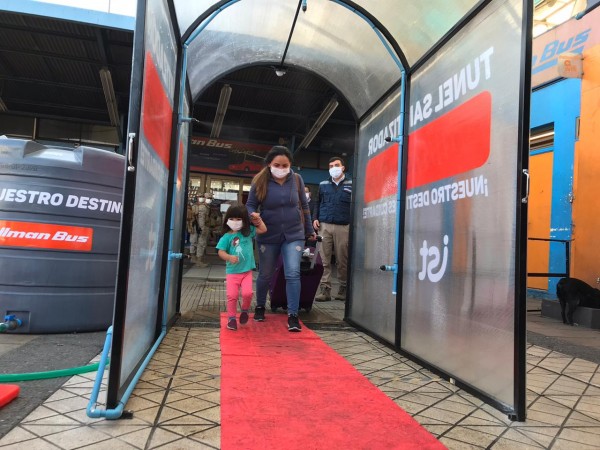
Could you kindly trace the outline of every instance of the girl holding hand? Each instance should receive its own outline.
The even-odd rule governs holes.
[[[222,235],[216,247],[220,258],[226,261],[226,287],[228,320],[227,329],[237,331],[236,313],[240,287],[242,298],[242,305],[240,317],[240,324],[246,324],[248,320],[248,313],[253,296],[252,277],[252,270],[256,267],[255,263],[252,240],[256,235],[264,233],[268,230],[260,217],[252,219],[251,225],[248,211],[244,205],[233,205],[227,210],[222,229]]]

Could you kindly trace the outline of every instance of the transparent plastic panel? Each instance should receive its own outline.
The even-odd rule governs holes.
[[[157,322],[160,280],[162,271],[163,239],[166,232],[164,224],[166,215],[171,135],[175,88],[175,76],[177,53],[177,41],[170,23],[166,0],[147,0],[144,70],[139,138],[134,161],[136,169],[135,189],[136,193],[133,220],[124,330],[120,384],[126,383],[131,375],[154,342]]]
[[[514,405],[515,317],[515,259],[519,126],[521,76],[522,2],[518,0],[498,0],[492,2],[436,55],[414,75],[411,79],[403,289],[401,347],[506,405]]]
[[[396,296],[392,294],[394,279],[394,272],[383,272],[378,268],[382,265],[393,265],[396,247],[396,216],[398,161],[398,144],[385,142],[385,136],[397,136],[399,132],[400,93],[395,92],[361,123],[359,130],[359,144],[354,173],[354,213],[352,251],[351,302],[350,318],[358,324],[391,343],[395,342]]]
[[[356,14],[335,2],[310,2],[306,12],[300,12],[286,59],[286,63],[307,68],[319,74],[332,83],[348,100],[360,117],[400,79],[400,70],[371,26]]]
[[[174,0],[175,11],[180,32],[183,35],[196,19],[202,15],[214,5],[220,2],[213,0]]]
[[[301,12],[283,65],[303,67],[312,71],[332,83],[348,100],[357,113],[361,115],[379,99],[401,77],[399,69],[372,28],[359,16],[332,2],[313,2],[306,13]],[[294,0],[283,0],[276,2],[265,0],[242,0],[220,13],[190,44],[188,54],[188,73],[194,98],[207,86],[231,70],[249,64],[277,64],[281,61],[298,3]]]
[[[354,0],[354,2],[369,12],[390,32],[399,44],[411,65],[420,58],[467,13],[480,1],[474,0],[431,0],[427,1],[417,0],[390,1],[376,0]],[[333,13],[328,14],[324,37],[344,36],[350,33],[360,39],[373,31],[357,30],[353,25],[363,20],[351,21],[343,34],[331,32],[330,27],[339,30],[338,17],[340,5],[335,5],[333,1],[309,1],[306,13],[300,13],[300,19],[313,22],[312,16],[322,16],[325,8]],[[183,34],[194,20],[218,2],[213,0],[174,0],[180,30]],[[281,20],[288,21],[287,16],[277,16],[280,12],[277,7],[279,3],[288,3],[284,0],[269,1],[268,9],[262,9],[262,14],[272,16],[273,23],[281,25]],[[252,22],[246,18],[254,14],[255,2],[248,0],[240,0],[238,8],[247,24]],[[297,0],[289,2],[296,8]]]
[[[214,81],[231,70],[251,64],[264,63],[276,64],[281,60],[297,6],[297,0],[279,0],[275,2],[267,0],[243,0],[226,9],[216,17],[190,44],[188,54],[188,75],[193,98]]]
[[[370,0],[354,0],[354,2],[367,10],[392,34],[404,53],[410,66],[418,60],[472,8],[480,1],[474,0],[412,0],[392,1]]]

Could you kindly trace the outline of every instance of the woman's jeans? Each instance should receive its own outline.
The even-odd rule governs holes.
[[[280,244],[258,244],[259,264],[259,273],[256,284],[256,288],[257,306],[265,306],[268,288],[275,270],[279,255],[282,255],[284,271],[286,282],[286,290],[288,309],[288,314],[298,314],[301,287],[300,280],[300,265],[302,253],[304,249],[304,240],[299,240],[290,242],[285,241]]]

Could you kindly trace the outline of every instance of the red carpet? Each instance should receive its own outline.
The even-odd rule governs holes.
[[[221,315],[221,446],[222,450],[241,449],[440,449],[446,448],[344,359],[323,342],[315,333],[304,327],[301,333],[288,333],[286,315],[267,315],[267,320],[261,323],[253,322],[252,315],[246,326],[238,325],[238,332],[225,329],[226,315]]]
[[[0,384],[0,408],[4,406],[9,403],[18,396],[20,389],[18,385]]]

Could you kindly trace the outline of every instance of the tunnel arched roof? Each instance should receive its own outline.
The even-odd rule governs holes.
[[[408,0],[396,1],[374,0],[308,0],[305,13],[300,7],[302,0],[242,0],[236,1],[174,0],[181,40],[189,43],[187,70],[193,99],[197,97],[204,88],[238,66],[256,63],[305,67],[331,82],[346,98],[359,118],[400,80],[401,72],[398,63],[408,70],[417,63],[455,26],[483,1],[472,0]],[[393,57],[385,46],[392,50]]]

